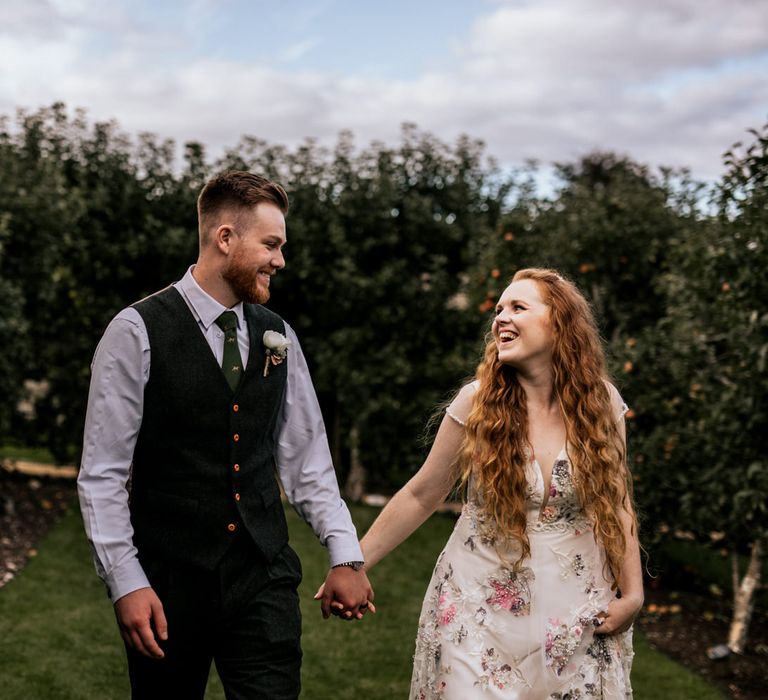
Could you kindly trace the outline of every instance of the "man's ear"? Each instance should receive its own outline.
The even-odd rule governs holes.
[[[226,254],[229,250],[232,238],[235,235],[232,226],[228,224],[222,224],[213,232],[213,243],[220,251]]]

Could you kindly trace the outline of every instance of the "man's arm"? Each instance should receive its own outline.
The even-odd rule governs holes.
[[[363,558],[354,525],[346,505],[341,498],[320,408],[303,354],[296,335],[286,323],[286,333],[292,344],[288,353],[288,368],[286,389],[277,427],[275,456],[281,481],[288,500],[299,514],[313,529],[320,541],[328,549],[331,569],[328,575],[322,607],[325,617],[330,611],[331,600],[337,599],[355,618],[374,596],[364,572],[338,565],[349,562],[362,562]]]
[[[134,309],[125,309],[109,324],[94,356],[84,436],[83,455],[78,480],[78,492],[85,529],[92,549],[97,572],[106,585],[116,613],[122,636],[129,645],[150,656],[163,656],[150,627],[153,621],[161,640],[165,634],[165,620],[160,601],[154,593],[138,560],[134,545],[126,485],[142,417],[144,386],[148,377],[150,357],[149,344],[142,319]]]

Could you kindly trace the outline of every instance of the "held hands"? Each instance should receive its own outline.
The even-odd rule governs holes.
[[[167,624],[161,601],[152,588],[146,587],[131,592],[117,600],[114,605],[114,609],[121,635],[128,646],[150,658],[159,659],[164,658],[164,653],[158,644],[157,639],[164,641],[168,639]]]
[[[323,618],[326,619],[332,614],[346,620],[361,619],[367,611],[377,612],[373,604],[374,593],[366,575],[363,570],[357,571],[349,567],[339,566],[330,569],[325,581],[320,587],[313,598],[320,601]]]
[[[643,602],[642,596],[638,597],[623,596],[620,598],[614,598],[609,604],[607,610],[599,612],[596,617],[603,621],[601,624],[595,627],[594,634],[607,635],[614,635],[627,631],[632,624],[642,608]]]

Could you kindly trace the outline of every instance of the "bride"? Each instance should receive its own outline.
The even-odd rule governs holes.
[[[521,269],[499,299],[489,341],[474,380],[462,388],[448,408],[423,467],[393,498],[361,541],[368,570],[424,523],[459,481],[468,495],[463,511],[436,564],[419,620],[410,697],[415,700],[485,698],[514,700],[596,698],[607,700],[631,698],[632,623],[642,606],[643,592],[636,519],[626,461],[624,414],[627,408],[607,376],[603,351],[589,305],[574,285],[552,270]]]

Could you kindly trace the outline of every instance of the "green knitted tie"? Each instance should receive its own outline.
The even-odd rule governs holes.
[[[237,317],[234,311],[225,311],[217,318],[215,322],[225,333],[224,349],[222,363],[222,370],[233,392],[237,389],[241,377],[243,373],[242,363],[237,340]]]

